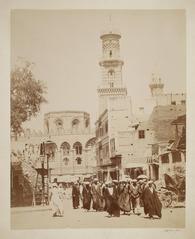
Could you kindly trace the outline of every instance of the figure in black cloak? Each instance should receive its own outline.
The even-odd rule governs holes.
[[[118,200],[117,185],[113,185],[111,182],[107,185],[109,186],[105,188],[105,192],[106,202],[107,212],[108,212],[110,216],[119,217],[120,217],[120,208],[118,204]]]
[[[90,210],[91,202],[92,195],[91,192],[91,188],[89,182],[85,182],[83,185],[82,195],[83,197],[83,208],[87,210],[88,211]]]
[[[102,186],[102,195],[104,202],[104,206],[103,210],[106,211],[107,211],[107,202],[106,193],[108,185],[108,181],[106,181]]]
[[[129,185],[127,184],[126,183],[123,187],[123,191],[120,194],[118,201],[120,209],[124,212],[125,215],[127,211],[128,212],[130,213],[131,209],[131,201],[129,189]]]
[[[160,219],[162,216],[161,212],[162,208],[162,203],[161,203],[155,190],[155,185],[154,187],[153,181],[149,181],[147,186],[145,188],[143,192],[143,196],[144,212],[147,216],[148,213],[150,219],[152,219],[154,215],[157,215]]]
[[[144,206],[143,199],[144,191],[147,184],[147,179],[141,179],[143,180],[139,180],[137,181],[138,187],[139,196],[140,202],[140,207],[143,207]]]
[[[99,180],[95,178],[92,184],[91,189],[93,204],[92,206],[94,210],[99,211],[101,211],[101,197],[102,199],[101,190],[101,186],[98,181]]]
[[[79,207],[80,192],[80,188],[78,182],[77,182],[73,184],[72,189],[72,198],[73,208],[76,209]]]

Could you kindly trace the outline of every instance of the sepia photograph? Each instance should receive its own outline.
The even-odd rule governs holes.
[[[11,44],[10,107],[10,210],[11,230],[36,229],[127,228],[185,228],[186,202],[186,14],[185,10],[105,10],[16,10],[11,10],[10,33]]]

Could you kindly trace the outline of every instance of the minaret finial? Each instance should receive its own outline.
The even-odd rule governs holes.
[[[110,12],[109,17],[109,30],[111,34],[112,32],[112,16]]]

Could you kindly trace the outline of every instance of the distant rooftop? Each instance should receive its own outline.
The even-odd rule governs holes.
[[[172,122],[178,118],[180,116],[184,115],[186,112],[186,106],[184,105],[168,105],[164,106],[158,106],[154,107],[153,111],[148,121],[148,127],[153,130],[155,131],[155,136],[158,142],[159,141],[167,141],[171,139],[174,139],[175,132],[175,128],[173,126]]]
[[[80,113],[89,115],[89,113],[85,111],[80,111],[69,110],[65,111],[53,111],[43,114],[46,116],[50,114],[56,114],[69,113],[79,113],[80,115]]]

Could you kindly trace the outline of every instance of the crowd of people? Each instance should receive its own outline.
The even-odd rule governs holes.
[[[120,217],[121,213],[130,215],[132,213],[140,216],[143,211],[151,220],[155,216],[162,217],[161,210],[162,212],[162,205],[159,199],[154,182],[145,178],[141,179],[125,180],[121,180],[119,181],[115,180],[103,182],[99,182],[96,177],[92,182],[83,182],[77,181],[72,184],[72,203],[73,209],[82,208],[87,211],[91,210],[100,211],[106,211],[109,217]],[[63,216],[64,214],[65,191],[62,184],[58,185],[55,181],[52,186],[50,196],[50,202],[52,209],[53,216]]]

